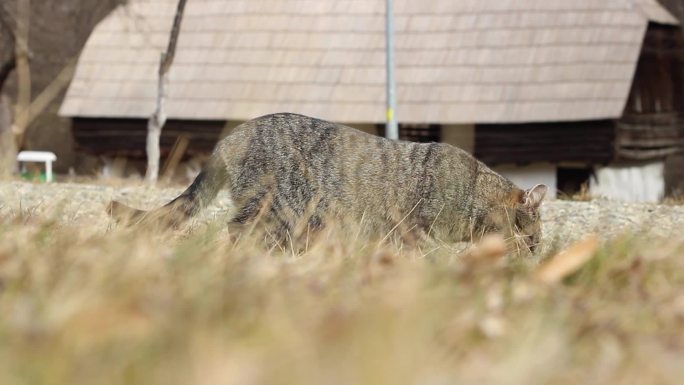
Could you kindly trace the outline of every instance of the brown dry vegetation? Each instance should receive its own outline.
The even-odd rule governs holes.
[[[0,221],[0,383],[7,384],[406,384],[500,383],[511,384],[619,383],[624,384],[681,383],[684,370],[684,242],[627,235],[594,246],[592,239],[556,256],[501,256],[500,241],[494,238],[464,252],[446,245],[424,245],[419,249],[392,243],[380,244],[355,233],[343,233],[332,228],[301,250],[266,248],[255,234],[231,238],[220,219],[174,231],[117,226],[103,230],[89,228],[89,220],[64,221],[59,213],[51,215],[32,206],[5,211]]]

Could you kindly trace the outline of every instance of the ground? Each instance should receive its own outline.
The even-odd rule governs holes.
[[[185,188],[153,188],[140,183],[112,185],[63,183],[57,184],[35,184],[19,182],[0,183],[0,214],[5,215],[18,212],[22,209],[46,215],[56,213],[68,222],[87,225],[91,229],[104,230],[111,224],[105,212],[105,205],[112,200],[119,200],[136,207],[144,209],[156,208],[168,202],[180,194]],[[666,238],[673,234],[678,234],[684,227],[684,206],[648,204],[632,204],[599,199],[585,202],[555,200],[544,204],[542,208],[542,216],[546,246],[562,246],[577,240],[590,233],[598,233],[607,238],[625,233],[637,234],[643,233],[662,238]],[[210,209],[200,215],[200,221],[209,221],[225,214],[230,209],[230,200],[227,194],[221,193]]]
[[[113,225],[104,213],[105,204],[114,198],[142,208],[153,208],[175,197],[183,188],[0,182],[0,383],[23,384],[310,384],[441,384],[464,383],[547,384],[584,383],[680,383],[684,375],[684,224],[684,207],[675,205],[627,204],[599,199],[587,202],[549,201],[543,207],[545,242],[537,256],[506,255],[494,239],[459,251],[446,246],[419,249],[361,239],[357,234],[338,234],[331,230],[322,239],[299,250],[267,249],[253,237],[228,238],[221,229],[229,203],[225,194],[189,228],[174,231]],[[579,241],[594,233],[600,242]]]

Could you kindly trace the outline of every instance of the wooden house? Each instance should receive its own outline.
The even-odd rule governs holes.
[[[642,183],[658,185],[650,191],[627,199],[656,199],[663,193],[662,166],[664,158],[684,148],[681,57],[682,39],[678,21],[655,0],[435,0],[415,1],[400,0],[395,3],[398,116],[403,139],[450,142],[467,150],[521,184],[545,182],[570,193],[592,178],[592,188],[605,194]],[[383,134],[385,95],[384,0],[193,0],[187,5],[174,64],[170,71],[169,120],[162,137],[163,152],[170,149],[180,135],[190,139],[189,155],[210,151],[219,136],[240,122],[268,113],[290,111],[343,123],[377,134]],[[113,13],[95,29],[84,49],[60,113],[72,119],[73,135],[81,149],[95,153],[144,156],[146,120],[154,109],[156,90],[156,66],[166,43],[175,10],[175,0],[133,0]],[[637,171],[606,183],[626,166]],[[645,174],[638,170],[651,166]]]

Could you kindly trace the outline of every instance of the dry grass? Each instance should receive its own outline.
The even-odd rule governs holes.
[[[561,274],[561,278],[540,283],[537,258],[502,256],[496,239],[487,239],[478,247],[461,254],[447,246],[413,249],[393,244],[379,245],[354,234],[343,234],[332,230],[301,250],[266,249],[254,236],[230,237],[219,224],[172,232],[120,227],[101,234],[27,214],[0,220],[0,384],[448,384],[461,383],[550,384],[627,384],[680,383],[684,372],[684,242],[660,244],[628,237],[590,249],[593,259]]]
[[[571,195],[559,191],[559,198],[565,200],[584,202],[588,202],[594,200],[596,197],[591,194],[588,183],[583,183],[580,187],[579,191]]]

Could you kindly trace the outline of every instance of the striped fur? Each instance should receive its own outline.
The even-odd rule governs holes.
[[[338,124],[296,114],[281,113],[264,116],[242,124],[218,144],[208,164],[189,188],[162,210],[176,218],[185,218],[193,215],[211,202],[221,188],[229,190],[235,206],[234,223],[249,223],[259,216],[281,237],[296,232],[298,228],[316,229],[341,216],[363,222],[373,232],[383,234],[401,225],[403,232],[423,237],[429,235],[448,241],[468,240],[491,231],[500,231],[512,235],[516,227],[530,246],[538,242],[540,232],[538,208],[546,190],[543,185],[524,192],[461,149],[442,143],[427,144],[388,140]]]

